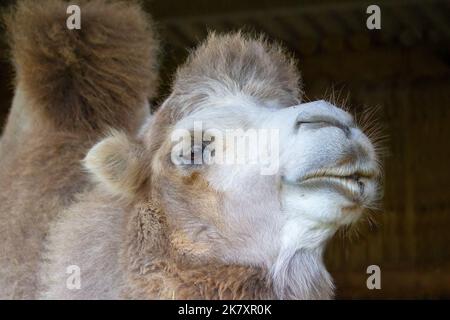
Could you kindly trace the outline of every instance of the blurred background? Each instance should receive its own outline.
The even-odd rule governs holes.
[[[375,1],[345,0],[338,1],[298,0],[154,0],[142,2],[155,19],[162,42],[160,96],[153,104],[158,104],[168,92],[173,71],[184,61],[190,50],[206,37],[208,29],[223,32],[242,29],[253,32],[263,32],[271,39],[282,43],[298,60],[303,77],[306,99],[313,100],[328,96],[333,89],[343,99],[348,96],[348,104],[354,113],[359,114],[368,107],[378,107],[377,116],[387,138],[384,143],[386,154],[383,158],[385,175],[382,209],[372,214],[376,223],[360,225],[359,231],[336,235],[326,253],[327,266],[336,280],[338,298],[450,298],[450,2],[446,0]],[[3,125],[10,106],[13,93],[13,72],[7,59],[5,46],[2,42],[0,51],[0,129]],[[381,7],[381,30],[368,30],[366,9],[371,3]],[[369,290],[366,285],[368,265],[378,265],[381,269],[381,290]],[[4,7],[13,2],[2,0],[0,6]]]

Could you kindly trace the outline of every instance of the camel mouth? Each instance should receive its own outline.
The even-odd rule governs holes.
[[[370,193],[368,185],[374,183],[378,176],[378,171],[376,168],[365,166],[358,167],[345,167],[321,169],[300,177],[295,183],[284,181],[290,184],[294,184],[298,186],[316,188],[330,188],[338,191],[358,205],[364,205]]]
[[[378,170],[374,166],[366,165],[360,165],[358,166],[352,166],[329,168],[320,169],[316,171],[307,174],[299,179],[302,181],[306,181],[311,179],[320,178],[332,178],[352,180],[359,180],[364,179],[371,180],[375,179],[378,175]]]
[[[367,179],[363,178],[356,174],[346,176],[322,176],[312,177],[304,180],[299,184],[306,185],[322,187],[323,186],[330,187],[336,189],[340,191],[348,198],[352,199],[356,203],[362,203],[366,192],[366,184],[368,183]]]

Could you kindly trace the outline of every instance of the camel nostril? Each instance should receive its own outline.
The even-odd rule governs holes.
[[[351,128],[348,126],[340,123],[340,122],[329,119],[324,120],[320,119],[314,120],[297,120],[295,124],[295,130],[298,131],[302,125],[309,125],[309,128],[314,129],[318,129],[326,127],[336,127],[342,130],[347,138],[351,138]]]
[[[302,121],[298,120],[297,122],[296,120],[295,126],[295,130],[298,131],[302,125],[306,124],[310,124],[314,122],[308,121]]]

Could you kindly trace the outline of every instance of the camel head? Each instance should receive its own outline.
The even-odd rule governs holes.
[[[137,201],[158,203],[164,213],[170,247],[188,260],[198,264],[217,263],[255,267],[266,271],[275,293],[279,298],[326,298],[332,295],[332,282],[322,263],[323,250],[327,241],[339,228],[356,222],[367,208],[377,199],[379,170],[375,148],[349,113],[325,101],[302,103],[300,79],[293,62],[280,48],[261,39],[252,39],[238,33],[224,36],[211,35],[188,59],[176,74],[171,93],[153,116],[149,118],[136,138],[116,132],[96,145],[86,157],[86,165],[100,183],[114,194]]]

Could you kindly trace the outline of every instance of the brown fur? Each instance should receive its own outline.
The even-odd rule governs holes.
[[[241,33],[241,32],[222,35],[211,33],[206,41],[199,46],[189,57],[185,64],[178,69],[173,87],[173,96],[167,103],[171,108],[175,119],[184,116],[184,111],[191,112],[202,102],[214,97],[237,94],[246,94],[260,101],[269,103],[275,101],[284,106],[290,106],[300,103],[302,93],[300,75],[296,68],[295,60],[285,53],[281,47],[274,43],[270,43],[263,37],[253,38]]]
[[[88,145],[73,134],[42,132],[33,131],[36,137],[27,136],[27,141],[21,143],[20,150],[12,154],[2,155],[2,165],[0,169],[0,284],[0,298],[33,298],[36,290],[36,274],[44,237],[47,231],[49,221],[63,208],[73,200],[73,196],[87,182],[81,172],[79,161]]]
[[[49,299],[115,299],[120,298],[120,289],[123,283],[122,277],[123,273],[118,263],[120,249],[123,244],[125,216],[126,206],[118,199],[103,191],[90,189],[85,193],[77,197],[77,204],[62,212],[51,222],[49,235],[46,242],[51,245],[51,250],[45,251],[43,262],[39,273],[41,284],[38,289],[38,298]],[[66,272],[67,266],[77,265],[81,272],[81,286],[88,290],[67,290],[66,283],[68,276]],[[98,205],[101,203],[107,203],[112,206]]]
[[[127,232],[127,238],[122,262],[125,267],[125,285],[122,294],[124,298],[131,299],[263,299],[275,298],[267,281],[264,271],[256,268],[234,265],[225,265],[217,262],[203,263],[197,263],[187,262],[183,257],[180,252],[167,237],[169,231],[165,221],[164,213],[153,203],[149,203],[136,210],[134,214],[130,217]]]
[[[154,95],[156,88],[155,83],[157,75],[154,58],[157,48],[153,32],[148,23],[149,19],[139,7],[129,2],[118,1],[114,3],[105,0],[87,1],[77,1],[81,9],[81,30],[69,30],[66,25],[68,2],[57,0],[34,1],[26,0],[18,3],[17,8],[5,18],[14,63],[17,69],[17,79],[29,96],[31,112],[41,114],[41,120],[49,121],[58,128],[77,130],[96,130],[110,127],[125,129],[135,128],[136,113],[140,111],[136,106],[141,105],[144,100]]]
[[[133,142],[123,133],[113,131],[110,136],[90,150],[84,160],[85,167],[89,170],[97,172],[96,178],[100,184],[101,182],[113,195],[133,197],[140,191],[142,185],[146,183],[146,178],[148,175],[148,170],[145,164],[146,158],[134,141]]]
[[[110,126],[130,132],[135,131],[148,111],[145,104],[148,97],[152,97],[156,87],[155,56],[157,45],[148,18],[134,2],[108,1],[101,0],[81,1],[82,29],[70,31],[66,27],[66,15],[67,2],[54,0],[30,1],[21,1],[6,18],[11,46],[12,57],[16,70],[16,97],[1,141],[0,170],[0,298],[35,298],[38,285],[38,269],[42,258],[43,244],[51,222],[75,200],[75,195],[86,188],[87,180],[80,163],[92,143],[105,134],[105,129]]]

